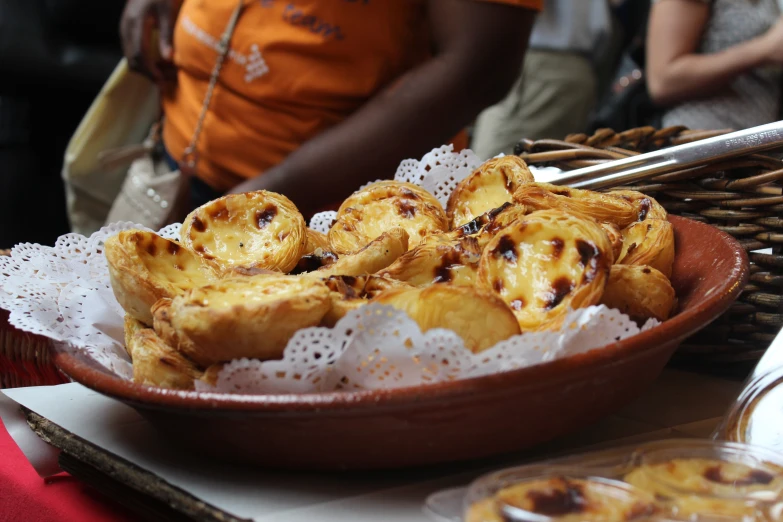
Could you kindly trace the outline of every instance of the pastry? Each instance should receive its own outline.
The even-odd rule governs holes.
[[[182,243],[206,259],[214,260],[224,267],[255,267],[287,272],[293,269],[306,251],[308,238],[304,219],[292,202],[284,196],[269,191],[258,191],[249,193],[227,195],[212,201],[196,209],[187,216],[181,228]]]
[[[507,202],[512,201],[514,192],[523,184],[535,181],[524,161],[519,157],[512,155],[493,159],[484,163],[469,176],[457,184],[450,196],[447,205],[447,211],[450,222],[452,228],[456,228],[469,222],[479,216],[498,207]]]
[[[557,210],[536,211],[516,220],[496,234],[483,251],[479,265],[478,282],[479,286],[498,295],[514,311],[523,332],[558,328],[567,311],[598,303],[603,293],[613,259],[611,245],[605,233],[598,223],[588,217],[580,217]]]
[[[327,277],[333,275],[345,275],[356,276],[374,273],[387,267],[407,251],[408,247],[408,235],[404,228],[395,228],[383,233],[357,252],[341,256],[337,261],[310,274],[319,277]]]
[[[379,272],[378,275],[406,282],[414,286],[423,287],[435,283],[448,283],[465,286],[473,286],[475,282],[481,250],[476,239],[466,237],[452,242],[442,241],[432,241],[426,242],[404,254],[387,268]]]
[[[475,353],[485,350],[506,339],[520,333],[515,317],[502,301],[490,293],[481,291],[472,287],[464,287],[441,284],[435,284],[425,288],[400,288],[388,290],[379,295],[370,302],[388,305],[403,311],[415,321],[423,332],[435,328],[444,328],[453,331],[461,337],[466,347]],[[483,318],[479,322],[476,317]]]
[[[156,307],[155,312],[155,331],[166,341],[203,367],[240,358],[279,359],[287,343],[298,329],[318,325],[331,306],[329,290],[322,281],[284,275],[262,275],[254,277],[229,278],[190,291]]]
[[[305,248],[304,255],[315,254],[319,254],[330,251],[330,247],[327,235],[309,228],[307,228],[306,231],[307,239],[307,243]]]
[[[649,219],[667,220],[668,215],[664,207],[653,198],[640,192],[631,190],[616,189],[608,191],[607,195],[619,197],[633,204],[637,212],[637,220],[642,221]]]
[[[633,203],[620,197],[596,192],[543,183],[529,183],[521,186],[514,194],[514,201],[534,210],[559,209],[568,212],[582,214],[592,218],[599,222],[608,222],[623,228],[638,220],[639,211]]]
[[[752,467],[742,463],[706,458],[676,458],[665,462],[642,465],[627,474],[624,480],[637,488],[653,494],[672,508],[677,519],[686,520],[693,516],[708,517],[719,516],[729,520],[754,520],[758,502],[772,502],[783,492],[783,478],[780,471],[771,466]]]
[[[666,276],[654,268],[645,266],[616,264],[612,266],[609,279],[600,302],[610,308],[617,309],[639,323],[643,323],[651,318],[661,321],[668,319],[675,309],[677,302],[674,289]]]
[[[667,220],[648,219],[642,222],[634,223],[622,231],[623,239],[623,246],[619,257],[616,262],[620,264],[637,265],[646,265],[657,269],[667,277],[671,278],[675,254],[675,243],[673,227]]]
[[[650,494],[640,491],[636,491],[623,484],[617,484],[604,479],[583,479],[558,476],[557,477],[533,479],[503,488],[492,496],[475,503],[469,508],[465,522],[504,522],[512,520],[555,520],[565,522],[624,522],[649,520],[660,510],[654,499]]]
[[[194,380],[200,378],[202,373],[195,364],[165,342],[151,328],[142,328],[132,332],[126,332],[126,348],[131,356],[133,365],[133,379],[136,383],[172,389],[189,390],[194,389]]]
[[[332,250],[340,255],[356,252],[388,230],[399,227],[404,228],[409,237],[408,248],[413,248],[427,235],[448,230],[448,223],[445,212],[438,201],[427,191],[413,184],[395,181],[385,181],[375,183],[355,193],[345,200],[338,211],[336,220],[328,235],[330,245]]]
[[[150,309],[155,302],[164,297],[170,298],[183,293],[189,289],[214,282],[218,279],[218,272],[211,263],[194,254],[176,242],[164,238],[152,232],[139,230],[126,230],[107,238],[104,244],[104,253],[108,263],[110,281],[114,295],[127,314],[147,325],[152,325],[152,315]]]
[[[599,223],[606,234],[612,246],[613,256],[616,262],[622,252],[623,238],[621,229],[612,223],[605,223]]]

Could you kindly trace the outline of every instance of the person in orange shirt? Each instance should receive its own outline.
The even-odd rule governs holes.
[[[228,52],[214,88],[193,155],[197,160],[191,180],[192,207],[224,194],[264,189],[285,194],[307,215],[332,202],[340,201],[365,182],[391,177],[402,158],[417,157],[457,136],[481,110],[502,98],[509,90],[523,61],[531,26],[543,0],[241,0],[157,0],[127,0],[121,24],[123,47],[131,68],[160,82],[163,94],[163,142],[172,167],[181,164],[195,131],[219,51],[219,42],[233,13],[239,12]]]

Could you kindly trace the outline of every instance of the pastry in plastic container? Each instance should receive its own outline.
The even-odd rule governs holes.
[[[674,439],[628,447],[575,455],[534,464],[509,468],[481,476],[466,488],[441,491],[427,498],[425,510],[433,519],[469,522],[607,522],[622,521],[763,522],[780,520],[783,497],[783,455],[752,445],[705,440]]]

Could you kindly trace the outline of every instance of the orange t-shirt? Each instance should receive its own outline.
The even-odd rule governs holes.
[[[226,191],[245,179],[254,177],[280,162],[299,146],[319,133],[343,120],[382,88],[427,57],[425,0],[247,0],[231,41],[231,49],[220,74],[198,143],[198,176],[218,191]],[[178,87],[164,96],[164,141],[171,157],[180,160],[193,135],[217,55],[218,43],[238,0],[184,0],[174,32],[174,62],[178,69]],[[540,10],[542,0],[488,0]]]

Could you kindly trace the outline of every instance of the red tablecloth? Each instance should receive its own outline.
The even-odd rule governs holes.
[[[0,522],[101,522],[105,521],[118,522],[138,522],[139,518],[133,515],[127,510],[66,473],[44,480],[34,470],[0,421]]]

